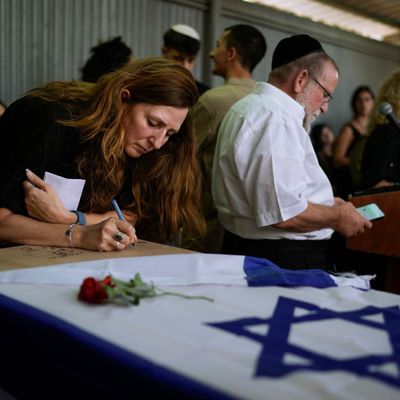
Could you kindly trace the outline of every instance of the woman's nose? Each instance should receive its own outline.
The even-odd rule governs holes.
[[[154,148],[155,149],[160,149],[166,141],[166,139],[165,141],[166,135],[163,131],[161,134],[155,135],[150,138],[152,145]]]

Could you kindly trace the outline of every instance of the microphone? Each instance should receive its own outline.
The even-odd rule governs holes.
[[[397,117],[393,111],[392,105],[390,103],[386,102],[382,102],[379,108],[379,111],[382,115],[386,117],[386,118],[399,133],[400,133],[400,126]]]

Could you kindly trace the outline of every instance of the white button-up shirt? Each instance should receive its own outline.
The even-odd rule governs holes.
[[[287,220],[303,212],[309,203],[333,205],[333,192],[328,179],[319,165],[309,136],[303,127],[305,112],[303,106],[279,89],[267,83],[259,82],[252,93],[235,104],[226,115],[220,127],[215,154],[212,181],[213,196],[221,223],[229,231],[244,238],[253,239],[279,239],[283,238],[298,240],[311,239],[315,240],[328,239],[332,233],[332,229],[323,229],[306,233],[298,233],[273,227],[271,225]]]

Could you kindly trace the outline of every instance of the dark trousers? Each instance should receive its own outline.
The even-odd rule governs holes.
[[[333,268],[328,259],[328,248],[329,240],[290,240],[286,239],[272,240],[268,240],[264,239],[260,240],[242,238],[226,230],[225,229],[223,243],[221,251],[224,254],[245,255],[268,259],[280,267],[294,270],[299,269],[313,269],[315,268],[329,270]]]

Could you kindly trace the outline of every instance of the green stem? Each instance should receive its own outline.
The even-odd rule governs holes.
[[[187,299],[196,299],[205,300],[210,302],[214,302],[214,299],[204,296],[191,296],[180,293],[174,292],[161,291],[157,294],[162,295],[168,295],[175,296]]]

